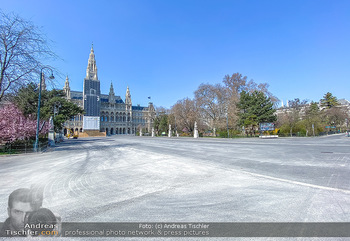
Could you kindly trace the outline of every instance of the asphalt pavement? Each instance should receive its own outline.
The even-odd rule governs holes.
[[[323,137],[311,138],[288,138],[268,139],[246,138],[235,139],[143,137],[133,136],[114,136],[102,138],[67,139],[49,152],[34,154],[6,156],[0,156],[0,220],[7,219],[7,198],[12,191],[21,187],[29,187],[33,184],[44,186],[44,206],[59,214],[64,222],[350,222],[350,139],[343,134]]]

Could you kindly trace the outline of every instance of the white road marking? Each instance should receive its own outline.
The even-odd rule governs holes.
[[[297,181],[287,180],[289,179],[278,178],[266,175],[254,173],[246,171],[240,171],[242,172],[253,176],[260,177],[272,180],[279,181],[292,184],[304,186],[314,188],[331,191],[336,191],[341,192],[346,194],[350,194],[350,190],[336,188],[328,187],[317,185],[306,183],[301,182]]]

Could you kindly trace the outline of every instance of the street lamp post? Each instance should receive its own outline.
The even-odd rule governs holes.
[[[226,120],[227,124],[226,122],[227,126],[227,135],[229,139],[229,133],[228,120],[228,113],[226,113]]]
[[[48,78],[53,79],[54,79],[53,72],[51,68],[47,67],[42,67],[40,73],[39,91],[38,103],[37,118],[37,124],[36,135],[36,139],[34,147],[34,151],[37,152],[38,152],[38,147],[39,133],[40,117],[40,113],[41,95],[42,88],[43,74],[43,70],[45,69],[49,69],[51,72],[51,76]]]
[[[57,100],[54,104],[54,116],[53,120],[55,120],[56,116],[59,112],[59,108],[61,108],[61,103],[58,101]],[[56,132],[54,132],[55,142],[57,142]],[[60,130],[59,137],[61,140],[61,132]]]
[[[228,106],[227,105],[225,109],[226,113],[226,118],[227,132],[227,138],[229,138],[229,133],[228,118],[228,114],[229,114],[228,110]]]
[[[175,132],[177,138],[178,136],[177,128],[176,121],[176,117],[174,113],[175,125]]]

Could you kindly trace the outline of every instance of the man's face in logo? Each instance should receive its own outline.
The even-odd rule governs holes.
[[[31,212],[33,211],[31,206],[29,202],[26,202],[14,201],[12,207],[13,208],[8,208],[8,214],[10,218],[10,223],[12,227],[16,230],[23,230],[24,228],[24,221],[26,214],[26,213]]]

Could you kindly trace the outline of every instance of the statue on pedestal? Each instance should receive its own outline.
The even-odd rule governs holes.
[[[168,137],[171,137],[171,124],[169,124],[169,128]]]
[[[50,146],[54,147],[55,145],[54,129],[54,125],[52,115],[49,120],[49,128],[48,141],[49,146]]]
[[[198,138],[199,136],[198,131],[197,122],[195,122],[194,127],[194,138]]]

